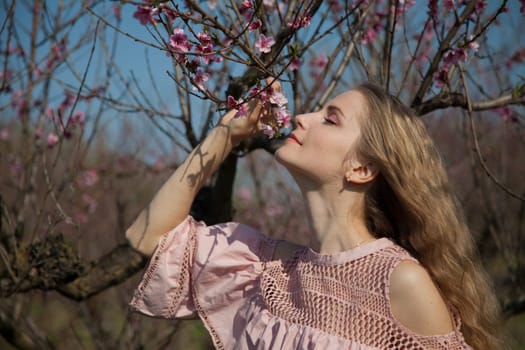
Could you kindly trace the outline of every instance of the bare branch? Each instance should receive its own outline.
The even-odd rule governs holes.
[[[474,119],[472,115],[473,110],[467,83],[464,72],[463,68],[459,66],[461,76],[466,95],[467,103],[467,108],[466,112],[469,119],[471,132],[473,136],[474,146],[478,159],[484,170],[487,175],[496,185],[508,194],[513,197],[521,201],[525,201],[525,198],[515,193],[509,189],[498,180],[488,167],[483,157],[481,152],[477,135],[474,123]]]
[[[443,92],[414,107],[414,110],[420,115],[424,115],[433,111],[444,108],[455,107],[468,108],[468,100],[466,96],[457,92],[449,93]],[[511,94],[504,95],[490,100],[480,101],[471,101],[470,103],[472,111],[479,111],[488,110],[509,105],[525,105],[525,91],[522,91],[519,95]]]
[[[397,23],[397,14],[399,5],[399,0],[393,0],[396,2],[392,7],[392,0],[390,0],[387,8],[390,12],[388,17],[387,24],[385,28],[386,36],[384,44],[383,52],[384,54],[383,58],[382,77],[382,82],[387,91],[389,90],[390,80],[390,71],[391,61],[393,42],[395,31],[395,27]],[[405,6],[403,3],[401,6]]]
[[[457,19],[453,26],[449,30],[444,40],[440,42],[439,48],[434,56],[430,65],[416,93],[412,103],[412,107],[419,105],[423,99],[428,89],[431,85],[434,74],[437,70],[444,53],[449,49],[449,46],[462,24],[467,20],[474,10],[477,1],[474,0],[469,2],[466,6],[463,12]]]
[[[448,92],[443,92],[413,108],[421,116],[439,109],[453,107],[468,108],[468,100],[466,96],[458,92],[446,93]],[[481,101],[471,101],[471,105],[472,111],[483,111],[510,105],[525,105],[525,90],[519,95],[509,94],[500,96],[491,100]]]
[[[143,268],[147,260],[146,258],[126,244],[115,247],[112,251],[105,255],[92,265],[82,276],[67,284],[58,287],[58,291],[62,294],[70,298],[81,301],[88,298],[108,288],[118,284],[126,280],[131,276]]]

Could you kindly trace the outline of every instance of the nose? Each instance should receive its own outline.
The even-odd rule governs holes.
[[[297,126],[298,126],[303,129],[305,129],[306,123],[306,115],[304,114],[298,114],[300,115],[296,115],[295,119]]]

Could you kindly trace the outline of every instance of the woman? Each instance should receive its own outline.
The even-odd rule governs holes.
[[[244,225],[231,223],[208,227],[188,216],[191,204],[199,188],[218,167],[235,144],[258,133],[260,120],[268,110],[253,102],[247,118],[234,118],[235,111],[230,111],[167,181],[127,232],[127,238],[136,249],[153,257],[131,304],[134,309],[151,316],[170,318],[201,317],[209,331],[217,348],[232,349],[415,349],[499,349],[497,334],[497,303],[476,261],[472,239],[449,191],[447,177],[438,154],[419,119],[396,99],[375,85],[365,84],[338,96],[319,111],[295,117],[297,127],[276,154],[277,160],[287,168],[299,185],[308,209],[308,220],[315,239],[310,247],[302,247],[289,242],[273,240]]]

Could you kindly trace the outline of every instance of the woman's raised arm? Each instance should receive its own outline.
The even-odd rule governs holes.
[[[144,208],[131,226],[126,230],[126,237],[131,245],[140,252],[148,256],[152,254],[161,236],[184,220],[189,213],[193,201],[198,191],[205,182],[217,169],[235,144],[259,132],[259,121],[262,107],[258,101],[252,100],[248,105],[248,116],[240,118],[235,118],[236,110],[231,110],[222,117],[220,123],[210,131],[206,138],[191,152],[185,160],[174,172],[162,186],[149,204]]]

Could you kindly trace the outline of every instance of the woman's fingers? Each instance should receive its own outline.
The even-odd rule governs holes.
[[[281,92],[281,85],[277,78],[271,77],[267,77],[266,80],[267,85],[271,86],[273,89],[279,92]]]

